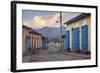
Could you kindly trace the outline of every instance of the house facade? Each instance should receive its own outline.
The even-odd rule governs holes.
[[[81,14],[69,20],[64,23],[66,25],[66,29],[65,42],[65,49],[69,52],[79,53],[89,55],[91,54],[91,14],[87,13],[81,13]]]
[[[29,42],[29,47],[34,50],[43,49],[47,48],[46,47],[45,44],[46,44],[45,42],[46,38],[39,33],[34,30],[31,28],[23,25],[22,28],[22,49],[23,47],[22,51],[23,53],[27,50],[25,49],[29,49],[27,48],[26,47]],[[30,40],[30,42],[25,41],[27,40]],[[28,37],[28,38],[27,39],[27,37]]]

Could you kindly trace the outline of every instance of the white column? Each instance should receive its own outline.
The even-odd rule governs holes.
[[[35,36],[34,34],[33,42],[34,46],[33,46],[35,50]]]
[[[42,50],[42,37],[40,37],[40,44]]]
[[[37,38],[37,45],[39,49],[39,35]]]
[[[72,51],[72,39],[73,41],[72,36],[72,29],[70,29],[69,32],[70,36],[69,34],[70,42],[70,47]]]
[[[36,48],[36,35],[34,35],[34,45],[35,43],[34,48],[35,50]]]
[[[36,36],[36,50],[37,48],[37,34]]]

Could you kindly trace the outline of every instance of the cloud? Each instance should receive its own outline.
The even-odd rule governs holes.
[[[51,25],[55,25],[57,20],[58,22],[59,20],[59,14],[54,14],[56,15],[48,16],[35,16],[33,19],[34,23],[36,23],[38,25],[46,25],[50,26]]]
[[[36,16],[33,18],[33,22],[37,24],[38,25],[43,25],[47,24],[47,21],[44,17],[40,16]]]
[[[35,29],[36,28],[49,27],[59,27],[59,24],[56,22],[59,21],[59,16],[61,16],[57,13],[51,16],[38,16],[32,17],[34,18],[30,21],[23,22],[24,25],[31,27]]]

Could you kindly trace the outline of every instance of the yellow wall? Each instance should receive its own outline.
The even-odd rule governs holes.
[[[91,48],[91,43],[90,45],[91,41],[91,16],[87,16],[87,17],[81,19],[73,22],[74,23],[68,24],[67,25],[67,30],[70,30],[70,48],[72,49],[72,30],[71,29],[74,27],[80,27],[80,32],[81,30],[81,26],[84,24],[88,25],[88,49],[90,52]],[[80,39],[80,43],[81,45],[81,41]],[[80,48],[81,50],[81,46],[80,44]],[[81,33],[79,34],[81,35]],[[81,36],[80,37],[81,40]]]
[[[22,29],[22,50],[23,54],[25,50],[25,45],[26,33],[24,29]]]
[[[43,36],[32,33],[27,34],[30,36],[31,42],[30,40],[31,44],[30,47],[33,49],[41,48],[42,50],[42,37]],[[22,31],[22,53],[24,54],[26,48],[25,47],[25,46],[26,33],[28,33],[28,31],[27,30],[23,28]],[[33,41],[33,45],[32,43]]]

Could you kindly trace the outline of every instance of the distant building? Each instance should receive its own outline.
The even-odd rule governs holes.
[[[71,51],[69,52],[79,53],[83,54],[90,55],[91,51],[91,43],[90,45],[91,41],[91,14],[89,13],[81,13],[81,14],[69,20],[64,23],[66,25],[66,29],[65,42],[65,46],[66,50]]]
[[[26,51],[27,48],[26,47],[27,44],[28,44],[26,40],[27,38],[26,37],[30,37],[28,38],[30,40],[30,47],[31,49],[36,50],[36,49],[45,49],[47,47],[45,46],[46,43],[45,41],[46,41],[46,38],[39,33],[37,32],[31,28],[24,25],[22,26],[22,48],[24,49],[22,50],[24,54],[24,51]],[[26,44],[27,43],[27,44]]]

